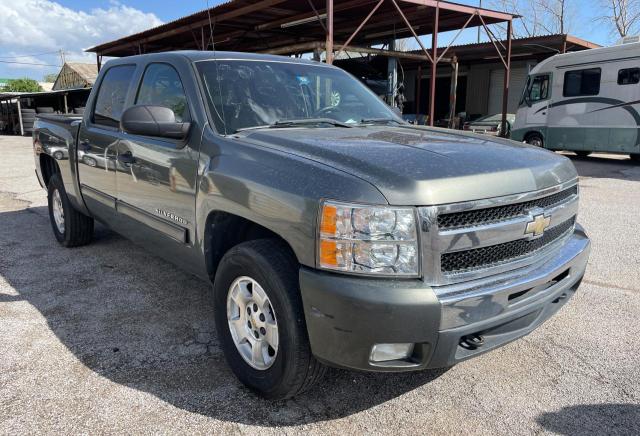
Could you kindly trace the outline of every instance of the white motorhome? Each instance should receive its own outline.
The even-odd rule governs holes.
[[[530,72],[511,134],[512,139],[555,150],[570,150],[583,157],[594,151],[630,154],[632,159],[640,161],[640,43],[628,43],[619,45],[553,56],[537,65]]]

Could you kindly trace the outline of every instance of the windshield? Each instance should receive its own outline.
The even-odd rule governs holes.
[[[218,132],[228,134],[252,127],[281,125],[288,120],[334,120],[341,123],[355,124],[373,120],[390,120],[402,122],[387,105],[362,84],[344,71],[320,65],[265,61],[221,60],[196,63],[204,87],[208,105]],[[330,125],[319,121],[317,125]]]

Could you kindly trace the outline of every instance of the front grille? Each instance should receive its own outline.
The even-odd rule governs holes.
[[[438,225],[439,229],[453,229],[473,226],[477,225],[494,223],[511,219],[520,216],[527,215],[529,209],[536,207],[545,208],[549,208],[559,204],[573,195],[577,195],[578,186],[574,186],[559,192],[545,197],[520,203],[475,210],[443,214],[438,216]]]
[[[481,268],[489,268],[530,254],[541,249],[555,241],[572,229],[575,223],[575,217],[572,218],[548,230],[542,237],[533,240],[521,239],[500,244],[458,252],[446,253],[441,256],[441,270],[445,273],[458,273],[471,271]]]

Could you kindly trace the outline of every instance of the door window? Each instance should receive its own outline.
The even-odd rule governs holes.
[[[177,72],[172,66],[162,63],[152,63],[146,69],[138,93],[135,104],[138,105],[149,105],[166,107],[172,109],[178,122],[188,121],[189,117],[186,97],[181,80]]]
[[[623,69],[619,70],[617,82],[619,85],[623,85],[636,84],[640,82],[640,68],[629,68],[627,69]]]
[[[99,88],[93,115],[93,123],[113,127],[118,127],[121,115],[124,109],[126,98],[131,82],[131,78],[135,70],[135,65],[123,65],[111,67],[106,73]]]
[[[549,86],[550,82],[550,75],[546,74],[530,77],[528,80],[520,104],[529,104],[548,99],[550,96]]]
[[[590,68],[590,69],[567,71],[564,76],[563,96],[566,97],[585,96],[598,95],[600,87],[601,69],[599,68]]]
[[[530,101],[534,102],[547,99],[549,91],[549,75],[543,75],[541,76],[537,76],[533,79],[531,89],[529,95]]]

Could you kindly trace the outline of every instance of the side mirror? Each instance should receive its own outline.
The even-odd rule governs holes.
[[[159,106],[138,105],[130,107],[124,111],[121,117],[120,126],[123,131],[130,134],[176,139],[185,139],[189,131],[190,126],[190,122],[177,122],[175,118],[175,113],[170,108]]]

